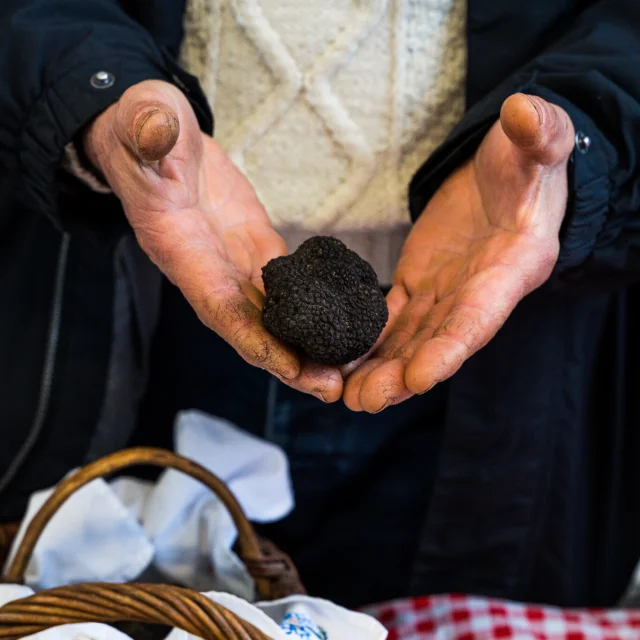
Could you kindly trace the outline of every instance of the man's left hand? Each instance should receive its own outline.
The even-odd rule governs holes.
[[[390,320],[372,354],[358,365],[347,380],[344,398],[350,409],[376,413],[415,394],[422,394],[454,374],[461,365],[496,334],[520,300],[548,279],[557,260],[559,249],[559,232],[567,204],[567,163],[574,145],[575,130],[566,111],[537,97],[515,94],[503,104],[499,121],[491,128],[473,158],[449,177],[426,207],[406,241],[388,298]]]

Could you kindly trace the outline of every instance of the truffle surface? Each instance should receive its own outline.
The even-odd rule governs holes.
[[[316,236],[306,241],[292,254],[271,260],[262,270],[266,296],[263,312],[264,326],[274,335],[303,353],[315,362],[330,365],[346,364],[363,355],[374,345],[388,319],[387,305],[373,268],[342,242],[332,237]]]

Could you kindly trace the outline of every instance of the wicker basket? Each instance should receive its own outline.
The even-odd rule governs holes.
[[[44,591],[24,599],[12,602],[0,608],[0,639],[17,639],[58,625],[85,622],[101,622],[112,623],[125,621],[158,624],[176,627],[207,640],[264,640],[267,636],[223,607],[192,590],[172,585],[140,584],[119,585],[109,584],[80,584]],[[116,453],[92,463],[62,481],[30,523],[18,549],[6,571],[4,582],[21,583],[29,560],[38,539],[48,522],[64,502],[77,490],[91,481],[128,467],[142,464],[172,468],[183,472],[200,481],[217,494],[230,512],[238,531],[239,554],[255,581],[258,593],[262,599],[272,599],[305,592],[292,561],[271,543],[259,539],[238,503],[224,483],[213,474],[193,461],[168,451],[150,448],[135,448]]]

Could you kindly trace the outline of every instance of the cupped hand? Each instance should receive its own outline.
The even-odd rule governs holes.
[[[344,398],[350,409],[376,412],[427,390],[453,375],[461,365],[495,335],[521,299],[549,279],[559,253],[559,230],[565,214],[567,199],[567,163],[574,144],[574,128],[566,111],[537,97],[515,94],[503,104],[499,121],[494,124],[472,159],[450,176],[425,208],[406,241],[388,298],[390,319],[373,353],[348,376]]]
[[[119,199],[141,247],[169,279],[178,286],[203,323],[229,342],[246,361],[271,372],[291,386],[329,401],[340,399],[343,379],[337,369],[301,362],[296,353],[267,332],[261,321],[263,294],[261,269],[270,259],[287,253],[285,243],[273,228],[251,185],[216,141],[201,132],[195,114],[182,92],[168,83],[149,80],[134,86],[94,121],[85,134],[85,149],[89,158],[102,173]]]

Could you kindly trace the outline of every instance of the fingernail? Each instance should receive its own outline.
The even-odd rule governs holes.
[[[535,111],[537,115],[540,125],[544,124],[544,120],[543,113],[541,106],[536,97],[534,100],[534,97],[527,94],[523,94],[529,103]]]
[[[425,394],[432,390],[436,385],[438,383],[435,383],[423,391],[417,394],[420,395],[420,396]]]
[[[381,412],[389,406],[392,402],[391,400],[387,400],[383,406],[377,410],[372,412],[372,414],[377,414]]]
[[[169,153],[175,144],[179,135],[179,122],[174,113],[166,108],[162,109],[155,107],[150,109],[141,116],[135,131],[135,140],[140,156],[147,161],[155,161],[159,160]]]
[[[314,397],[318,398],[320,400],[325,403],[328,403],[327,399],[324,396],[321,392],[313,392]]]

